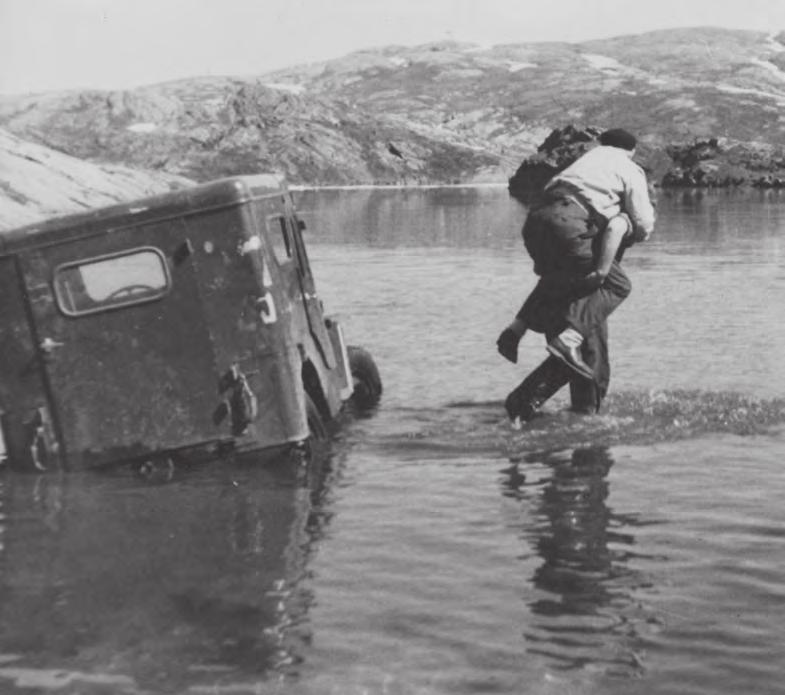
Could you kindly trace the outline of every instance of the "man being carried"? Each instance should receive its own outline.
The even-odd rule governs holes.
[[[627,245],[649,238],[654,226],[654,209],[649,196],[645,172],[631,160],[637,143],[633,135],[621,129],[613,129],[600,134],[600,144],[551,179],[545,186],[541,200],[532,207],[523,228],[524,243],[534,262],[534,269],[540,280],[513,321],[500,335],[497,344],[500,353],[511,361],[516,362],[518,344],[527,327],[546,334],[548,352],[574,375],[593,381],[608,379],[606,319],[629,294],[632,286],[617,260]],[[519,402],[524,394],[513,403],[507,402],[509,416],[514,419]],[[584,353],[594,356],[595,368],[586,363]],[[524,416],[532,409],[522,406]],[[601,387],[600,399],[605,389]]]

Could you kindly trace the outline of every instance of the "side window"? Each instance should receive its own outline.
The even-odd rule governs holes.
[[[283,215],[276,215],[267,216],[267,228],[274,255],[279,265],[289,262],[292,258],[292,241],[286,219]]]
[[[154,301],[165,295],[171,287],[171,280],[165,257],[161,251],[152,247],[143,247],[120,253],[86,259],[58,266],[54,272],[54,289],[56,300],[61,311],[70,316],[81,316],[111,309]]]

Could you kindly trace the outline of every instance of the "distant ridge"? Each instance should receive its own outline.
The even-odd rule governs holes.
[[[203,77],[173,81],[125,91],[75,91],[0,98],[0,126],[21,139],[100,166],[116,165],[200,181],[225,175],[272,171],[282,173],[294,185],[411,184],[505,182],[556,127],[623,126],[635,132],[644,147],[671,157],[672,166],[664,169],[661,180],[672,185],[746,185],[766,179],[773,186],[780,177],[780,143],[785,143],[785,38],[784,34],[700,27],[653,32],[580,43],[531,43],[481,47],[466,43],[442,42],[413,47],[389,46],[356,52],[336,59],[245,78]],[[0,184],[13,187],[19,175],[5,167]],[[698,153],[702,175],[689,169]],[[717,143],[713,150],[702,145],[690,154],[695,143]]]

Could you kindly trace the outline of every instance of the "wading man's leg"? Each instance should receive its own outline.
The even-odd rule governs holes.
[[[575,289],[575,299],[570,304],[565,314],[567,327],[549,342],[548,351],[579,374],[590,378],[594,376],[590,367],[581,357],[583,342],[597,326],[605,322],[610,315],[627,297],[631,290],[631,283],[618,262],[632,233],[632,225],[626,213],[611,218],[603,232],[595,241],[593,248],[596,258],[594,270],[581,279]],[[578,253],[579,263],[584,262]],[[586,248],[579,248],[582,254]]]
[[[554,356],[550,356],[534,369],[505,399],[505,408],[511,420],[529,421],[545,403],[563,387],[569,383],[571,399],[571,410],[586,414],[597,413],[608,390],[610,375],[610,366],[608,357],[607,330],[607,323],[603,322],[592,331],[585,339],[581,349],[583,359],[592,368],[596,379],[587,379],[577,375],[573,371]]]
[[[608,350],[608,335],[607,322],[602,322],[586,337],[581,347],[581,353],[585,363],[591,367],[594,374],[594,379],[590,380],[574,375],[570,380],[571,408],[574,412],[589,414],[598,412],[602,402],[607,394],[610,378],[610,366]]]

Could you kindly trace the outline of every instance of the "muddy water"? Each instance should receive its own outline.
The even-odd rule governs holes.
[[[662,198],[657,236],[624,258],[635,289],[611,320],[612,385],[605,412],[585,419],[569,415],[563,395],[548,405],[545,415],[519,432],[507,427],[500,404],[505,394],[545,356],[541,336],[526,335],[516,367],[496,356],[493,340],[533,283],[518,234],[525,212],[499,189],[307,191],[297,195],[305,216],[318,288],[327,308],[341,317],[348,340],[366,346],[377,360],[386,386],[382,404],[371,417],[347,422],[324,466],[309,471],[224,465],[177,471],[172,481],[143,481],[130,475],[0,476],[0,693],[291,693],[295,695],[382,693],[697,693],[780,692],[785,634],[785,475],[785,376],[780,347],[785,339],[785,196],[758,194],[673,195]]]

